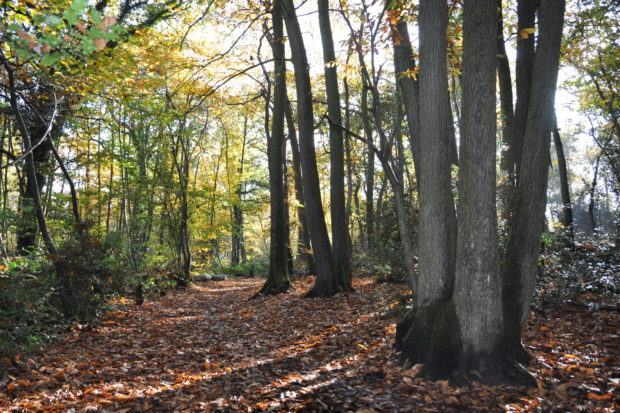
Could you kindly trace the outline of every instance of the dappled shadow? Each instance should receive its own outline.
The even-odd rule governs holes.
[[[79,407],[85,404],[105,407],[111,400],[115,407],[127,406],[142,409],[160,405],[166,408],[183,405],[190,400],[197,404],[221,401],[249,400],[251,395],[264,402],[284,404],[295,401],[292,394],[303,387],[315,390],[338,382],[338,374],[362,353],[377,345],[376,340],[386,345],[387,331],[364,333],[363,328],[369,319],[379,315],[375,304],[356,293],[321,301],[329,306],[321,311],[320,320],[307,318],[314,315],[319,302],[294,295],[260,298],[251,302],[246,300],[259,286],[260,280],[232,280],[225,283],[203,283],[190,291],[173,292],[157,302],[148,302],[141,308],[130,307],[124,312],[113,313],[93,331],[75,332],[67,336],[62,344],[50,346],[47,353],[31,359],[34,364],[44,366],[24,373],[24,377],[31,376],[26,383],[11,389],[12,406],[37,409],[49,406]],[[360,306],[360,300],[368,305]]]
[[[475,384],[467,387],[455,387],[444,381],[429,382],[418,376],[419,366],[406,370],[394,364],[391,352],[395,321],[389,312],[403,294],[405,286],[372,283],[370,279],[355,279],[356,293],[342,294],[326,299],[303,299],[300,295],[310,287],[312,279],[297,280],[295,292],[247,301],[261,286],[262,280],[245,279],[203,283],[187,290],[173,291],[159,301],[148,301],[141,307],[131,306],[109,314],[91,331],[73,331],[32,357],[21,359],[19,367],[9,369],[10,381],[0,392],[0,409],[20,411],[207,411],[354,411],[365,408],[380,411],[475,411],[506,409],[532,409],[548,400],[546,406],[568,403],[572,399],[561,400],[567,391],[579,392],[557,381],[557,377],[569,382],[577,377],[591,389],[596,384],[603,393],[600,377],[614,373],[608,368],[618,344],[611,338],[618,326],[618,314],[606,313],[582,320],[583,329],[569,329],[559,313],[547,313],[530,321],[525,333],[526,343],[538,360],[529,368],[546,381],[530,395],[521,389],[504,387],[497,389]],[[589,389],[579,397],[593,400],[590,406],[607,406],[612,400],[596,400]]]

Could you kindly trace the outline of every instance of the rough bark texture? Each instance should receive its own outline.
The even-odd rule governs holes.
[[[268,145],[270,193],[270,209],[271,215],[269,269],[268,277],[263,287],[259,292],[265,294],[275,294],[288,291],[291,287],[288,271],[287,257],[286,214],[283,201],[284,191],[283,167],[284,149],[284,108],[286,103],[285,66],[285,56],[284,45],[281,40],[283,38],[282,7],[280,2],[275,1],[272,9],[273,31],[273,42],[272,47],[274,59],[274,104],[271,134]]]
[[[557,79],[565,0],[541,0],[539,22],[540,32],[532,79],[532,91],[531,95],[517,191],[514,198],[514,215],[510,225],[509,236],[503,270],[503,282],[504,324],[506,331],[508,351],[515,351],[515,356],[526,360],[520,341],[520,334],[527,317],[535,285],[541,233],[543,229],[549,162],[550,137],[553,124],[554,101]]]
[[[332,255],[336,288],[345,291],[353,291],[351,269],[348,243],[348,226],[345,207],[344,176],[344,148],[342,131],[330,123],[329,133],[330,151],[330,205],[332,232]],[[336,67],[332,62],[336,61],[329,14],[329,0],[318,0],[319,22],[322,42],[326,90],[329,117],[339,124],[343,124],[340,108],[340,96],[338,88],[338,81]]]
[[[304,191],[304,202],[317,273],[315,286],[308,292],[306,296],[330,296],[337,292],[334,286],[334,275],[332,265],[331,248],[322,205],[314,142],[312,96],[308,62],[301,31],[292,0],[282,0],[284,16],[292,54],[296,84],[296,94],[298,103],[297,118],[298,116],[300,153]]]
[[[454,280],[454,266],[456,234],[456,221],[451,188],[450,167],[450,153],[448,81],[446,55],[447,3],[431,0],[422,0],[420,6],[420,101],[425,103],[420,108],[420,206],[418,294],[415,311],[399,325],[397,336],[397,346],[402,352],[402,358],[412,362],[425,362],[427,374],[432,377],[445,375],[455,370],[454,356],[459,347],[454,332],[458,329],[454,306],[451,298]]]
[[[463,44],[463,109],[459,175],[458,231],[454,298],[461,338],[460,375],[489,383],[506,383],[529,375],[515,363],[511,367],[510,359],[501,352],[503,328],[496,203],[496,147],[495,76],[497,45],[494,36],[497,30],[496,0],[466,0],[464,5]]]

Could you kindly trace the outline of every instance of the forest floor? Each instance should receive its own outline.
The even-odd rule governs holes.
[[[396,322],[401,318],[392,311],[406,291],[405,285],[378,284],[369,278],[355,278],[356,292],[327,299],[305,299],[300,296],[312,285],[312,277],[294,281],[296,289],[288,294],[247,300],[261,287],[262,279],[234,279],[221,282],[204,282],[184,290],[175,290],[159,300],[147,300],[140,308],[129,304],[108,314],[93,327],[76,326],[61,339],[29,357],[23,357],[8,367],[8,375],[0,385],[0,411],[127,412],[154,411],[340,411],[365,412],[418,411],[422,412],[469,411],[563,411],[611,412],[619,408],[620,364],[620,312],[568,306],[560,309],[539,309],[533,313],[524,333],[525,345],[537,359],[528,367],[538,378],[538,388],[492,387],[476,384],[458,388],[445,381],[427,381],[418,376],[420,365],[406,370],[396,364],[392,348]]]

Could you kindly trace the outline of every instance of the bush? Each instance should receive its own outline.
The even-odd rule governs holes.
[[[239,277],[255,277],[266,278],[269,266],[268,261],[260,258],[255,258],[245,263],[234,266],[222,266],[211,269],[212,271],[226,274],[230,276]]]
[[[4,260],[0,268],[0,356],[12,356],[23,350],[31,351],[40,345],[50,340],[67,327],[68,323],[61,313],[58,293],[59,287],[59,281],[54,271],[53,264],[40,253],[34,253],[27,257],[15,257]]]
[[[96,239],[85,239],[80,241],[71,241],[62,246],[59,251],[61,257],[55,262],[55,267],[60,283],[60,296],[64,315],[68,318],[72,318],[82,321],[88,320],[93,318],[103,311],[109,298],[115,295],[124,293],[127,286],[133,283],[128,272],[130,266],[114,257],[111,247],[105,245]]]

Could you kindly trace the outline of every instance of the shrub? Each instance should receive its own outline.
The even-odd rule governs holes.
[[[49,261],[39,252],[35,252],[26,257],[14,257],[4,260],[0,268],[0,356],[11,356],[23,350],[30,351],[53,338],[69,325],[60,310],[60,303],[58,298],[59,282],[54,271],[53,264]]]

